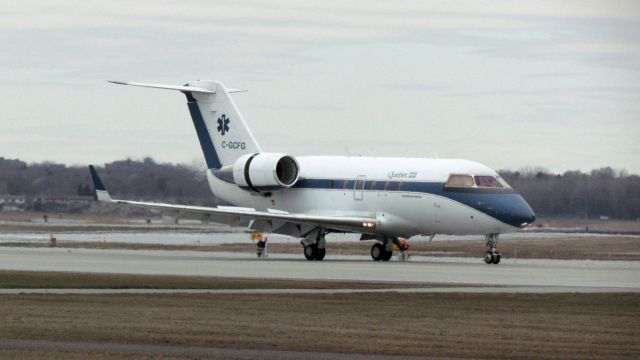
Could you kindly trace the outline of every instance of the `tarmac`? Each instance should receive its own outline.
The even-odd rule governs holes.
[[[25,271],[103,273],[192,276],[280,279],[354,281],[398,283],[425,283],[447,285],[442,287],[399,289],[378,289],[374,291],[419,292],[589,292],[640,292],[640,261],[542,260],[504,259],[499,265],[487,265],[479,258],[412,257],[410,261],[373,262],[369,256],[353,256],[328,254],[324,261],[306,261],[302,254],[271,254],[267,259],[258,259],[252,253],[225,253],[221,252],[77,249],[46,248],[2,247],[0,251],[0,269]],[[250,291],[309,293],[316,291],[347,292],[364,291],[356,289],[323,290],[263,289]],[[57,289],[6,289],[15,293],[39,291],[51,292]],[[131,291],[151,291],[148,289],[124,289]],[[201,290],[210,293],[224,290]],[[177,292],[187,292],[184,290],[162,290]],[[78,291],[88,291],[83,289],[64,289]]]

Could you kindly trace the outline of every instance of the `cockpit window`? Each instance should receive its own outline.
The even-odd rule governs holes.
[[[475,176],[475,184],[479,187],[497,188],[501,188],[504,186],[493,176]]]
[[[445,186],[448,187],[473,187],[474,185],[474,181],[472,176],[470,175],[450,175],[448,180]]]
[[[511,187],[502,177],[498,176],[495,178],[499,181],[503,188],[509,189],[513,189]]]
[[[511,191],[511,187],[500,176],[488,175],[477,175],[453,174],[449,176],[444,188],[453,191]]]

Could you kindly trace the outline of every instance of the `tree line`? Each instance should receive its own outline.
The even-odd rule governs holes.
[[[218,202],[209,190],[204,170],[182,164],[158,163],[149,157],[141,160],[128,159],[109,163],[97,168],[101,178],[111,193],[122,198],[186,203],[197,205],[214,205]],[[50,162],[28,164],[22,161],[0,158],[0,194],[21,195],[33,198],[40,197],[93,197],[93,187],[88,168],[84,166],[71,166]]]
[[[615,170],[610,167],[598,168],[587,173],[579,171],[567,171],[562,174],[554,174],[543,168],[525,168],[518,171],[503,170],[499,173],[508,183],[526,199],[539,217],[562,217],[597,218],[601,216],[619,219],[640,219],[640,176],[630,174],[624,170]]]
[[[539,217],[565,217],[596,218],[603,216],[620,219],[640,219],[640,176],[630,174],[625,171],[605,167],[588,172],[568,171],[561,174],[555,174],[543,168],[524,168],[517,171],[501,169],[500,174],[509,184],[527,200]],[[212,206],[221,203],[210,192],[203,166],[161,163],[149,158],[139,160],[126,159],[109,163],[97,168],[103,181],[113,195],[123,198]],[[20,195],[32,198],[45,197],[93,197],[93,189],[87,166],[71,166],[50,162],[28,164],[20,160],[0,158],[0,195]]]

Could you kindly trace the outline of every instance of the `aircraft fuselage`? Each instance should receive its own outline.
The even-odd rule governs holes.
[[[465,235],[502,233],[516,230],[533,222],[536,216],[524,199],[507,185],[499,188],[467,187],[446,187],[447,182],[451,174],[500,177],[496,172],[477,162],[453,159],[386,158],[325,156],[296,157],[300,167],[300,177],[292,187],[257,193],[242,188],[209,170],[208,178],[211,189],[216,196],[234,205],[250,207],[262,210],[270,209],[305,214],[374,217],[377,221],[376,232],[397,236],[410,237],[416,235],[447,234]]]

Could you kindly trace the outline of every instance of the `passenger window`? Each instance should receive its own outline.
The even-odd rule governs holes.
[[[403,184],[403,182],[399,182],[398,185],[398,191],[402,191],[403,189],[404,182]]]
[[[385,181],[384,187],[384,191],[388,191],[390,187],[390,183],[388,180],[386,183]]]
[[[355,189],[359,190],[363,189],[364,185],[364,180],[357,180],[356,182]]]
[[[346,190],[351,189],[352,185],[352,181],[349,180],[345,180],[344,183],[343,189]]]
[[[376,190],[376,181],[371,181],[370,184],[370,189],[372,190]]]
[[[475,184],[479,187],[499,188],[503,187],[501,183],[493,176],[475,176]]]
[[[473,187],[474,185],[474,180],[472,176],[470,175],[450,175],[448,180],[445,186],[450,187]]]
[[[328,179],[328,188],[331,189],[333,188],[334,184],[334,180],[330,179],[329,181]]]

